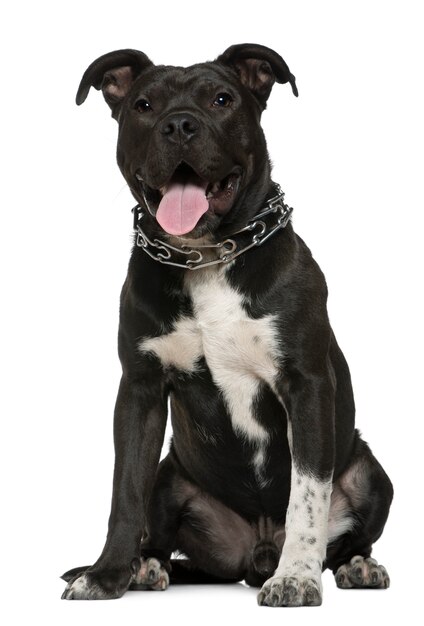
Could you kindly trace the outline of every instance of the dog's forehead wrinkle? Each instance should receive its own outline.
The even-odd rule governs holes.
[[[187,67],[169,66],[156,66],[149,68],[148,72],[142,74],[135,82],[133,88],[133,93],[137,93],[145,89],[152,94],[165,90],[167,96],[185,94],[189,95],[191,100],[194,93],[199,90],[229,89],[234,86],[234,80],[229,80],[228,74],[222,71],[222,68],[212,62],[207,64],[198,64]],[[234,78],[237,85],[237,79],[235,74]]]

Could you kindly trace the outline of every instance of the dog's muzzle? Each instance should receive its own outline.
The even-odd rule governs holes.
[[[242,167],[234,166],[222,180],[211,182],[202,177],[189,165],[183,161],[178,166],[173,173],[167,183],[156,189],[148,186],[139,170],[134,174],[147,209],[156,219],[165,232],[172,235],[181,236],[191,232],[197,225],[203,215],[209,211],[220,216],[225,215],[234,205],[240,186],[243,174]]]

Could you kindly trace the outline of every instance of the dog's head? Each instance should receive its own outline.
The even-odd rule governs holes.
[[[289,83],[297,96],[295,80],[284,60],[270,48],[253,44],[241,44],[230,47],[214,61],[187,67],[155,66],[144,53],[133,50],[120,50],[104,55],[92,63],[84,74],[76,98],[77,104],[84,103],[91,86],[101,91],[119,125],[117,156],[119,166],[134,196],[142,206],[147,202],[161,228],[170,235],[198,237],[226,226],[238,227],[256,212],[269,189],[270,168],[265,139],[260,124],[260,118],[274,83]],[[156,221],[152,217],[152,229]],[[249,196],[248,206],[244,200]]]

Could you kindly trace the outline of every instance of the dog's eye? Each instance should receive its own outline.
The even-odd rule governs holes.
[[[149,102],[145,99],[141,99],[136,102],[135,107],[135,108],[139,113],[143,113],[147,112],[151,110],[151,106]]]
[[[218,93],[213,103],[213,106],[218,107],[226,107],[230,106],[233,101],[233,98],[227,93]]]

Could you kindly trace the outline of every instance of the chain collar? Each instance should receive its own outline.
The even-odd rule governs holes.
[[[293,209],[284,202],[284,193],[277,184],[277,195],[267,201],[267,206],[247,222],[246,226],[232,234],[231,238],[227,238],[219,243],[209,244],[200,244],[194,247],[183,244],[179,249],[157,238],[150,240],[140,226],[145,213],[138,203],[132,210],[134,217],[134,229],[137,233],[136,240],[136,245],[152,258],[160,263],[191,270],[195,270],[213,265],[229,263],[249,249],[262,245],[277,231],[286,227],[290,219]],[[245,232],[252,232],[251,241],[241,248],[234,238]],[[204,260],[202,252],[206,250],[214,250],[221,256],[213,261]],[[276,218],[269,224],[263,219],[272,214]],[[182,261],[181,255],[185,257],[186,262],[178,262],[178,258]]]

